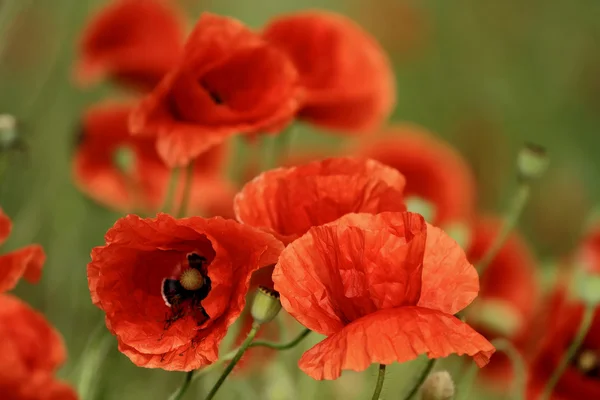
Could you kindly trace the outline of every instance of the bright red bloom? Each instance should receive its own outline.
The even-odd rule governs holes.
[[[298,69],[301,84],[306,90],[306,97],[297,117],[317,125],[336,130],[361,132],[376,129],[387,119],[395,103],[395,81],[388,59],[378,43],[366,32],[352,21],[340,15],[317,11],[309,11],[279,17],[272,21],[263,31],[263,36],[287,53]]]
[[[492,261],[481,280],[481,288],[479,297],[467,314],[467,318],[470,324],[490,340],[499,337],[507,337],[520,349],[524,349],[529,338],[531,325],[536,315],[541,294],[536,274],[536,261],[524,238],[518,232],[513,232]],[[494,218],[486,217],[478,219],[474,224],[472,240],[467,253],[469,261],[475,264],[482,258],[494,241],[501,228],[501,220]],[[505,355],[501,353],[493,358],[490,364],[484,371],[484,376],[493,378],[504,383],[512,380],[512,370],[511,363]],[[485,309],[486,305],[493,307],[498,311],[500,307],[506,310],[507,315],[496,315],[501,326],[511,328],[507,332],[498,331],[492,323],[478,317],[488,318],[493,313],[493,309]]]
[[[435,208],[435,216],[432,221],[433,225],[446,227],[453,223],[470,223],[475,207],[476,188],[474,176],[468,165],[458,152],[447,144],[419,127],[410,125],[399,125],[388,129],[381,137],[361,142],[356,152],[365,157],[370,158],[397,169],[406,177],[407,182],[405,192],[406,197],[416,197],[430,202]]]
[[[58,368],[66,359],[66,351],[63,341],[59,334],[46,320],[42,315],[17,298],[6,294],[0,294],[0,360],[0,392],[4,400],[76,400],[77,396],[72,388],[54,378],[55,373]]]
[[[233,221],[220,218],[205,219],[198,217],[177,220],[165,214],[159,214],[156,218],[146,219],[131,215],[118,220],[105,236],[106,245],[92,250],[92,260],[88,266],[88,281],[93,302],[106,313],[107,328],[118,338],[120,351],[127,355],[136,365],[145,367],[189,371],[212,363],[218,359],[218,347],[228,328],[238,318],[244,307],[251,274],[258,269],[275,263],[284,245],[270,235]]]
[[[37,283],[41,277],[42,268],[46,257],[41,245],[33,244],[0,256],[0,293],[13,289],[17,284],[22,276],[30,283]],[[0,246],[4,243],[8,237],[12,229],[12,225],[11,221],[5,213],[0,208]]]
[[[537,332],[544,334],[531,339],[537,345],[535,355],[531,361],[529,372],[529,400],[538,400],[543,388],[554,371],[558,366],[565,353],[575,337],[583,315],[583,305],[568,299],[565,289],[561,288],[551,295],[544,324]],[[591,328],[579,350],[554,389],[551,399],[556,400],[585,399],[593,399],[600,398],[600,309],[595,314]]]
[[[78,186],[92,198],[100,203],[119,210],[132,210],[157,211],[161,206],[167,193],[171,172],[158,155],[152,138],[129,135],[128,118],[133,106],[122,103],[103,103],[89,108],[83,119],[81,135],[73,162],[73,175]],[[194,165],[194,176],[190,198],[190,212],[197,213],[225,212],[227,217],[233,217],[232,200],[235,188],[219,176],[226,151],[226,145],[215,147],[198,158]],[[120,165],[116,158],[120,155],[129,155],[132,159],[126,160],[130,165]],[[182,195],[185,178],[182,173],[178,187],[178,199]]]
[[[151,90],[176,63],[182,52],[185,35],[182,19],[164,0],[114,0],[88,23],[79,47],[80,59],[76,67],[76,77],[81,84],[93,83],[101,78],[108,77],[140,89]]]
[[[283,251],[273,274],[276,289],[280,294],[283,307],[304,326],[329,337],[304,354],[299,362],[300,369],[315,379],[337,379],[343,370],[363,371],[372,363],[406,362],[426,353],[431,358],[441,358],[453,353],[472,355],[479,366],[486,365],[495,348],[483,337],[453,315],[468,305],[477,295],[479,287],[477,273],[457,244],[441,230],[425,223],[420,214],[403,213],[361,214],[350,214],[332,223],[311,228],[308,233],[292,243]]]
[[[235,213],[240,222],[272,232],[285,243],[289,243],[308,231],[311,227],[331,222],[348,213],[378,213],[386,211],[406,211],[403,199],[404,177],[396,171],[373,160],[361,160],[349,158],[332,158],[296,167],[275,169],[265,172],[246,185],[238,194],[234,200]]]
[[[184,166],[200,154],[234,134],[276,132],[292,119],[298,106],[297,72],[293,65],[283,53],[267,43],[240,22],[230,18],[204,13],[187,41],[184,53],[178,64],[147,98],[143,100],[132,116],[131,125],[133,133],[145,134],[157,137],[157,150],[169,166]]]

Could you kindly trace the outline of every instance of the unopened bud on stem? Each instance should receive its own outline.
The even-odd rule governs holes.
[[[544,148],[538,145],[532,144],[526,144],[521,150],[518,156],[518,162],[517,160],[519,175],[523,180],[530,180],[539,179],[546,172],[549,163],[549,159]]]
[[[252,304],[251,313],[255,321],[260,324],[268,323],[274,319],[282,308],[279,298],[279,293],[271,289],[261,286],[256,293]]]
[[[430,374],[423,384],[421,391],[421,400],[449,400],[453,399],[455,392],[455,387],[451,375],[446,371],[441,371]]]

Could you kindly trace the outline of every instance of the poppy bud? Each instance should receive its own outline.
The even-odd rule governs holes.
[[[453,239],[454,239],[459,246],[464,249],[468,248],[471,241],[471,230],[469,226],[464,223],[460,222],[454,222],[449,224],[442,227],[443,230]]]
[[[430,374],[421,388],[422,400],[451,400],[455,393],[455,389],[453,379],[448,371],[441,371]]]
[[[129,172],[133,167],[135,160],[135,155],[132,150],[128,147],[123,146],[116,149],[116,150],[113,154],[113,161],[119,170],[125,172]]]
[[[600,305],[600,275],[588,272],[582,269],[578,269],[574,282],[575,284],[574,291],[575,296],[585,303],[591,306],[596,306]]]
[[[257,323],[262,324],[272,321],[277,315],[282,307],[279,298],[279,293],[271,289],[261,286],[256,293],[254,299],[251,310],[252,316]]]
[[[0,147],[4,148],[8,148],[15,142],[16,138],[16,128],[17,122],[15,117],[9,114],[0,114]]]
[[[539,179],[544,174],[548,167],[549,161],[545,149],[539,145],[531,144],[526,144],[521,150],[518,156],[518,160],[517,160],[519,175],[522,179],[527,180]]]
[[[517,333],[523,325],[523,320],[521,315],[507,302],[502,300],[489,298],[491,299],[482,299],[475,303],[472,310],[469,314],[469,319],[471,323],[476,323],[490,331],[500,335],[510,337]]]

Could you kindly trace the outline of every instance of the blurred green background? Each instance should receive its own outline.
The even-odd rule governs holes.
[[[350,16],[379,38],[389,53],[397,72],[398,104],[392,120],[417,122],[453,143],[472,164],[480,186],[479,207],[485,212],[501,211],[514,184],[513,158],[522,142],[531,141],[547,146],[552,159],[552,169],[536,189],[522,225],[542,261],[566,255],[573,245],[600,195],[600,52],[600,2],[596,0],[436,0],[420,1],[398,0],[180,0],[192,22],[204,10],[235,16],[255,28],[280,13],[310,8],[327,8]],[[109,86],[83,91],[72,86],[71,71],[78,36],[90,15],[105,2],[96,0],[1,0],[0,5],[0,113],[14,114],[20,121],[20,129],[28,145],[27,152],[1,156],[9,163],[1,178],[0,205],[13,220],[14,230],[3,252],[32,242],[43,244],[48,256],[42,281],[37,285],[21,284],[15,292],[43,313],[63,334],[69,350],[69,360],[59,375],[77,384],[83,367],[94,386],[85,399],[165,399],[178,386],[184,374],[138,368],[116,350],[116,342],[110,337],[102,348],[102,335],[90,337],[102,324],[103,314],[91,304],[85,273],[91,247],[103,244],[103,234],[119,216],[88,200],[72,186],[70,168],[74,137],[82,110],[111,93]],[[219,399],[255,399],[370,398],[375,381],[375,368],[361,374],[348,373],[338,381],[316,383],[298,371],[294,365],[306,343],[298,349],[280,356],[280,361],[227,382]],[[389,369],[382,399],[401,399],[423,360]],[[333,150],[343,139],[302,127],[294,145],[300,148],[318,143]],[[195,382],[186,399],[198,398],[217,378],[213,374]]]

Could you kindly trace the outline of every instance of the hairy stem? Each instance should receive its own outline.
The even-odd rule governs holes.
[[[385,376],[386,365],[382,364],[379,365],[379,370],[378,377],[375,389],[372,398],[372,400],[379,400],[380,398],[381,392],[383,387]]]

